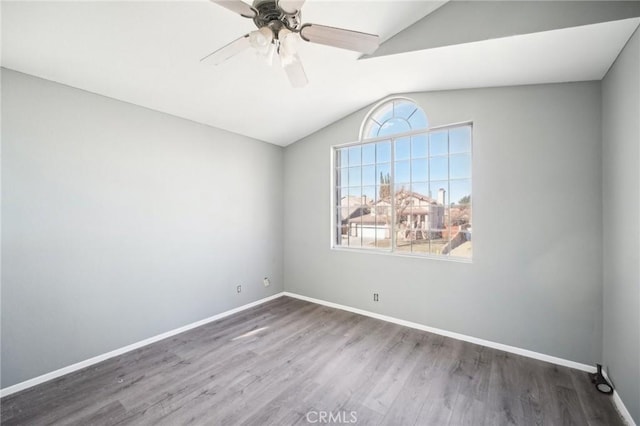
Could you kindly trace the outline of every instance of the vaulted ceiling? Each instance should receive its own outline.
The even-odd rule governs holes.
[[[302,42],[298,49],[310,82],[305,88],[293,89],[279,65],[270,66],[250,51],[245,51],[219,66],[206,66],[199,59],[255,28],[252,22],[206,0],[196,1],[2,1],[2,66],[11,69],[283,146],[287,145],[391,93],[601,79],[640,22],[640,1],[586,2],[380,1],[335,1],[307,0],[302,9],[302,21],[380,34],[383,44],[373,56],[360,58],[358,53]]]

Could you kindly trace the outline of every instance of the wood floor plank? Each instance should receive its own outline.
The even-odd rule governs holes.
[[[430,387],[428,397],[428,402],[424,404],[417,418],[416,424],[423,425],[446,425],[450,424],[450,419],[452,418],[462,382],[463,378],[436,371],[430,379]]]
[[[446,345],[447,339],[442,336],[428,334],[428,340],[424,346],[424,350],[417,362],[411,371],[409,378],[391,405],[380,424],[387,425],[411,425],[416,424],[417,419],[425,404],[430,403],[429,394],[434,384],[433,377],[436,370],[436,361],[442,357],[446,357],[449,346]]]
[[[617,413],[613,412],[609,409],[612,397],[608,395],[600,393],[590,382],[589,374],[585,372],[571,369],[570,374],[572,379],[573,387],[576,391],[583,411],[589,426],[605,426],[615,424],[618,419]]]
[[[504,352],[498,352],[494,358],[491,373],[489,389],[487,417],[485,419],[485,424],[499,424],[516,425],[521,424],[524,420],[524,413],[520,398],[523,392],[523,388],[522,377],[527,373],[522,369],[526,368],[525,360],[519,356]],[[510,391],[505,392],[506,388]]]
[[[317,345],[315,334],[321,328],[311,330],[307,329],[303,330],[292,339],[282,342],[288,347],[296,347],[295,353],[281,353],[275,352],[269,355],[284,357],[290,364],[284,368],[293,368],[298,371],[297,380],[293,381],[270,401],[266,402],[259,411],[260,420],[257,424],[271,423],[276,424],[290,424],[282,421],[294,415],[298,418],[313,409],[305,402],[309,395],[317,391],[320,386],[317,382],[317,376],[333,356],[334,352],[343,345],[348,337],[338,331],[338,329],[346,330],[356,326],[364,318],[352,316],[348,316],[334,324],[340,327],[330,327],[326,329],[322,345]],[[286,401],[298,408],[293,414],[290,408],[282,401]],[[307,341],[307,347],[300,347],[304,343],[299,340],[303,335]],[[246,425],[251,416],[243,420]],[[306,407],[301,413],[300,407]],[[336,311],[328,311],[335,314],[339,312]],[[329,329],[333,333],[326,333]],[[304,352],[304,356],[299,355]]]
[[[614,426],[623,424],[609,397],[596,392],[585,373],[531,359],[287,297],[277,299],[1,399],[0,420],[3,425],[241,425],[250,426],[308,424],[319,416],[345,424],[354,417],[360,425],[571,425]]]
[[[458,395],[452,409],[452,415],[448,422],[453,425],[476,425],[482,422],[487,409],[491,371],[494,358],[495,350],[477,345],[466,343],[465,348],[452,374],[462,377]]]
[[[357,393],[351,399],[385,416],[398,395],[404,387],[413,369],[418,362],[420,357],[424,355],[424,349],[428,341],[428,334],[413,330],[401,328],[396,338],[390,341],[387,346],[368,367],[372,374],[367,381],[361,383]]]

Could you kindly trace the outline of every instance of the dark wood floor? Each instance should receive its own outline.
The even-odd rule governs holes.
[[[159,424],[260,425],[323,424],[321,420],[364,425],[622,425],[610,398],[595,391],[586,373],[290,298],[283,297],[262,305],[4,398],[0,401],[2,425],[76,424],[81,425]]]

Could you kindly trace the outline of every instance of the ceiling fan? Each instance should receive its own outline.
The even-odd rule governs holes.
[[[205,57],[200,61],[218,65],[248,48],[252,48],[267,59],[268,63],[272,63],[274,55],[278,54],[281,63],[293,87],[304,87],[308,82],[306,74],[296,50],[296,44],[300,38],[307,42],[322,44],[369,54],[373,53],[379,45],[379,37],[376,35],[338,28],[308,23],[302,24],[300,9],[306,0],[254,0],[252,6],[241,0],[210,0],[213,2],[246,18],[252,19],[258,29],[242,36]]]

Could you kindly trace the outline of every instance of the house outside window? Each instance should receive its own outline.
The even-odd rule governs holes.
[[[430,128],[426,114],[415,102],[406,98],[393,98],[375,107],[363,121],[359,142],[333,147],[333,176],[334,200],[332,244],[334,248],[365,250],[439,258],[471,259],[472,255],[472,174],[472,123],[466,123]]]

